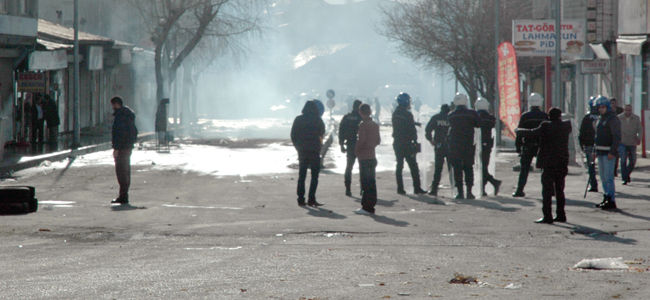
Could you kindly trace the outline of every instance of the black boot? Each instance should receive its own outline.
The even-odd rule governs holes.
[[[604,197],[603,196],[603,201],[600,203],[595,205],[596,208],[601,208],[607,204],[608,201],[609,203],[609,196],[605,195],[603,195]]]
[[[455,199],[464,199],[464,194],[463,187],[461,186],[459,187],[457,187],[458,194],[455,197]]]
[[[437,196],[437,186],[434,187],[433,184],[430,191],[429,190],[429,195],[436,196]]]
[[[476,199],[472,192],[472,186],[467,186],[467,191],[466,195],[467,195],[466,199],[470,199],[471,200]]]
[[[513,197],[525,197],[525,193],[521,190],[518,188],[515,193],[512,194]]]
[[[350,197],[352,196],[351,191],[351,184],[349,183],[345,183],[345,195]]]
[[[492,182],[491,182],[494,188],[494,195],[497,196],[500,189],[500,187],[502,183],[502,181],[494,179]]]

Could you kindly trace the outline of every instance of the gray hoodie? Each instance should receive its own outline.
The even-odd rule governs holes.
[[[641,139],[643,132],[643,128],[641,122],[640,117],[632,113],[628,119],[623,112],[622,114],[617,115],[621,123],[621,144],[628,146],[635,146],[637,145],[636,141]]]

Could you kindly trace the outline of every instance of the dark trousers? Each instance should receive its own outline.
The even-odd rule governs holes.
[[[37,120],[32,122],[32,127],[30,128],[31,134],[30,140],[31,144],[42,143],[44,138],[44,119],[40,119],[42,120]]]
[[[565,178],[568,172],[567,166],[559,166],[557,167],[547,167],[542,170],[541,180],[542,184],[542,202],[543,206],[542,208],[545,219],[552,219],[552,198],[555,193],[556,199],[556,217],[566,217],[564,209],[565,203],[564,186],[565,188]]]
[[[419,170],[416,160],[415,154],[409,154],[407,148],[409,147],[406,145],[393,144],[397,162],[396,167],[396,179],[398,190],[404,190],[403,178],[402,173],[404,165],[404,161],[405,159],[409,167],[413,182],[414,189],[421,189]]]
[[[585,148],[585,152],[588,166],[589,182],[592,189],[597,189],[598,187],[598,183],[596,177],[595,161],[592,156],[593,146],[588,146],[586,147]]]
[[[307,175],[307,169],[309,168],[311,171],[311,179],[309,193],[308,198],[308,202],[312,203],[316,201],[316,197],[315,196],[318,184],[318,180],[321,166],[321,160],[319,152],[299,152],[299,173],[297,191],[298,199],[298,203],[302,204],[305,203],[305,183]]]
[[[484,147],[483,146],[481,155],[482,157],[482,168],[483,186],[485,186],[488,182],[493,183],[494,183],[495,179],[489,172],[488,168],[489,166],[491,155],[492,147]]]
[[[131,173],[130,162],[130,158],[132,153],[132,149],[125,149],[123,150],[117,150],[117,154],[114,158],[115,162],[115,167],[117,179],[120,186],[119,193],[119,198],[128,200],[128,193],[130,185],[130,177]]]
[[[357,157],[356,156],[354,149],[355,149],[355,143],[351,143],[347,144],[347,153],[346,151],[347,160],[344,178],[345,187],[349,189],[351,184],[352,171]]]
[[[451,163],[453,167],[455,185],[458,189],[463,187],[463,173],[465,178],[465,183],[467,187],[473,187],[474,177],[473,169],[474,161],[474,145],[464,146],[455,146],[450,144],[449,153]]]
[[[377,202],[376,174],[375,171],[376,171],[377,161],[376,159],[369,159],[367,160],[360,160],[359,163],[360,167],[361,185],[363,193],[362,200],[361,199],[362,208],[366,211],[373,213],[376,212],[374,208]]]
[[[432,189],[437,191],[440,181],[445,159],[447,159],[447,163],[448,169],[452,169],[451,168],[447,155],[448,149],[446,144],[438,143],[434,146],[435,156],[435,167],[432,184]]]
[[[517,190],[523,192],[524,189],[527,182],[527,180],[530,169],[534,155],[525,153],[522,153],[521,157],[520,158],[520,164],[521,168],[518,181],[518,185]]]

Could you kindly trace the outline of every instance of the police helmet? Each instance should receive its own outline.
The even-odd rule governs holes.
[[[594,105],[597,109],[598,106],[606,106],[608,111],[612,111],[611,103],[609,99],[607,97],[600,95],[594,100]]]
[[[468,96],[462,93],[456,93],[456,94],[453,100],[453,104],[456,106],[467,106],[468,104]]]
[[[396,98],[398,105],[403,106],[409,106],[411,103],[411,98],[409,94],[402,92]]]
[[[478,98],[474,104],[474,106],[477,111],[479,110],[483,110],[488,111],[490,106],[490,103],[486,99],[482,97],[478,97]]]
[[[595,96],[591,96],[588,101],[588,103],[590,110],[593,110],[595,108],[594,103],[596,98]]]
[[[528,98],[529,107],[542,107],[544,103],[544,99],[543,98],[540,94],[536,93],[531,93],[529,97]]]

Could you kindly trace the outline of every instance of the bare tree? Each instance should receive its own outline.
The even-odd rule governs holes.
[[[499,35],[503,42],[511,39],[512,20],[530,18],[532,13],[532,0],[412,0],[410,1],[397,1],[381,8],[382,20],[378,28],[379,33],[396,42],[401,53],[428,68],[435,68],[443,70],[449,70],[468,93],[473,102],[480,95],[493,103],[496,86],[495,71],[495,1],[500,1]],[[528,60],[522,67],[525,69],[530,68],[531,63],[540,62]]]
[[[265,0],[127,0],[140,12],[155,45],[155,71],[157,87],[156,100],[164,98],[165,70],[168,77],[166,81],[169,85],[175,80],[177,71],[185,59],[189,57],[198,46],[215,50],[207,53],[218,56],[226,50],[238,51],[245,49],[241,40],[253,34],[260,33]]]

